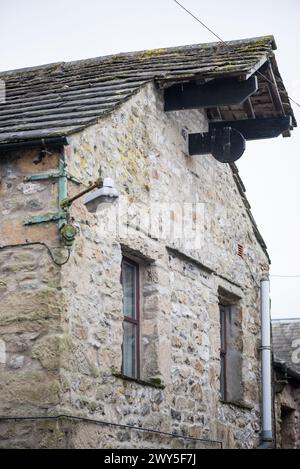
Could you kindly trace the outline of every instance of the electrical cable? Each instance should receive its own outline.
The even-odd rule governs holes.
[[[242,258],[244,261],[251,275],[253,280],[258,288],[260,289],[260,285],[256,279],[253,273],[249,263],[248,262],[246,258],[246,257],[243,256]]]
[[[198,22],[212,34],[221,42],[226,46],[230,46],[230,44],[225,41],[217,34],[202,21],[190,11],[180,3],[176,0],[173,1]],[[266,81],[274,87],[276,86],[271,80],[258,70],[257,69],[256,73],[266,80]],[[288,95],[287,96],[290,100],[291,101],[300,108],[300,104]]]
[[[84,417],[63,414],[55,416],[38,416],[32,417],[26,416],[22,417],[14,416],[10,417],[0,416],[0,421],[25,421],[32,420],[30,421],[47,420],[56,420],[66,418],[64,419],[76,420],[100,425],[104,425],[116,427],[133,429],[139,431],[152,433],[187,440],[197,441],[207,443],[218,443],[222,449],[222,442],[218,440],[214,440],[204,439],[194,437],[190,437],[174,433],[172,433],[141,427],[137,427],[133,425],[125,424],[121,424],[113,422],[109,422],[100,420],[92,419]]]
[[[211,33],[220,41],[223,43],[225,43],[222,38],[221,38],[211,29],[203,22],[191,12],[180,3],[176,0],[174,0],[175,2],[176,3],[184,10],[198,22]]]
[[[270,277],[275,278],[293,278],[297,279],[300,278],[300,275],[270,275]]]
[[[0,245],[0,250],[9,249],[20,247],[32,246],[36,245],[40,245],[46,248],[48,252],[48,253],[52,260],[56,265],[61,266],[65,265],[69,260],[70,259],[71,251],[69,248],[67,248],[68,252],[67,258],[62,262],[58,262],[55,258],[55,257],[49,246],[46,243],[42,242],[29,242],[27,243],[23,243],[7,245]],[[52,249],[60,249],[60,247],[56,247]]]

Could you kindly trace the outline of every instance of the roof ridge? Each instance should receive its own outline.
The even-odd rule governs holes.
[[[298,318],[280,318],[272,319],[271,322],[275,324],[287,324],[296,322],[300,322],[300,317]]]
[[[118,57],[131,57],[137,55],[149,54],[153,53],[157,54],[174,51],[200,49],[198,48],[207,49],[215,47],[223,47],[228,45],[232,46],[245,45],[245,43],[253,43],[262,41],[266,44],[261,45],[270,45],[274,51],[277,49],[276,42],[273,35],[267,35],[265,36],[261,36],[236,40],[225,41],[225,44],[219,41],[203,43],[198,43],[190,45],[164,47],[158,48],[140,50],[136,51],[120,52],[113,54],[69,61],[62,61],[44,64],[25,67],[16,69],[12,69],[4,71],[0,71],[0,77],[2,76],[19,73],[23,73],[40,70],[42,71],[51,68],[57,68],[66,67],[74,65],[81,65],[85,63],[90,63],[103,60],[103,61]]]

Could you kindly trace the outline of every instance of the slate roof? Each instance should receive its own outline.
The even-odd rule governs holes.
[[[290,369],[300,373],[300,363],[296,363],[293,359],[293,353],[300,349],[300,318],[296,320],[286,320],[272,321],[272,333],[273,349],[274,357],[275,361],[281,362],[285,364]],[[300,358],[300,353],[298,353],[298,357]]]
[[[273,50],[276,48],[273,36],[227,42],[226,44],[212,43],[172,48],[128,53],[66,63],[65,62],[0,73],[0,79],[6,82],[6,103],[0,105],[0,144],[69,135],[97,122],[98,119],[110,112],[129,98],[148,82],[155,80],[162,86],[168,86],[175,82],[190,80],[204,80],[237,76],[245,79],[255,73],[268,59],[273,60],[273,68],[283,104],[287,113],[293,115],[289,101],[275,62]],[[274,107],[267,84],[259,77],[260,89],[252,104],[258,117],[279,115]],[[246,118],[247,114],[244,108],[234,109],[226,108],[218,112],[224,120]]]

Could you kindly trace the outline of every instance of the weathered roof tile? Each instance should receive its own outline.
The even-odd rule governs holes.
[[[177,81],[192,80],[204,80],[217,77],[250,76],[273,54],[274,39],[271,35],[266,37],[234,41],[225,44],[213,43],[128,53],[66,63],[59,63],[0,73],[0,79],[6,82],[6,102],[0,105],[0,144],[19,142],[34,139],[68,135],[90,125],[128,99],[149,81],[156,80],[160,85],[165,86]],[[281,93],[286,93],[284,87]],[[289,104],[288,97],[285,101]]]

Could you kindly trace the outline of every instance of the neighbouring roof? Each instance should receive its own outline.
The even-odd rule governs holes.
[[[299,319],[273,320],[272,323],[272,333],[273,351],[275,363],[284,366],[288,372],[291,371],[295,374],[299,374],[299,380],[300,378],[300,363],[296,363],[300,358],[300,317]]]
[[[289,114],[294,115],[274,57],[275,42],[273,36],[218,43],[212,43],[128,53],[66,63],[64,62],[0,73],[0,79],[6,82],[6,103],[0,105],[0,144],[69,135],[97,122],[98,119],[110,112],[129,98],[148,82],[155,80],[162,88],[178,82],[197,80],[202,81],[219,78],[239,77],[245,79],[256,73],[268,62],[272,66],[268,70],[268,80],[274,80],[278,89],[279,101],[274,94],[273,87],[258,74],[259,89],[245,105],[206,110],[210,120],[237,120],[255,116],[259,118]]]

